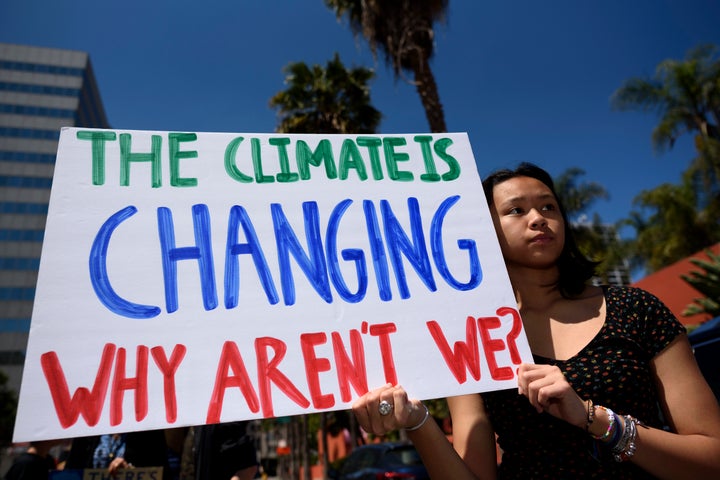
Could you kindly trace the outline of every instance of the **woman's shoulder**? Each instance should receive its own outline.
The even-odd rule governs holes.
[[[601,287],[606,300],[615,302],[636,304],[653,304],[662,305],[663,303],[660,299],[653,294],[641,288],[627,285],[620,286],[616,285],[606,285]]]
[[[684,327],[668,307],[655,295],[641,288],[629,286],[608,286],[603,288],[607,307],[606,315],[608,324],[621,324],[645,335],[650,339],[656,340],[662,343],[686,331]]]
[[[610,285],[602,287],[608,313],[613,312],[622,316],[630,315],[634,317],[644,318],[648,316],[674,317],[666,305],[657,297],[653,294],[641,288],[630,286],[622,286]]]

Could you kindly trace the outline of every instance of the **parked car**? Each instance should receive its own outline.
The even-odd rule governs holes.
[[[720,317],[717,317],[704,323],[689,334],[688,338],[693,348],[696,359],[701,371],[712,389],[719,402],[720,400]]]
[[[337,469],[331,469],[328,473],[330,478],[334,480],[429,480],[429,475],[422,462],[418,452],[412,444],[405,442],[386,442],[382,443],[364,445],[356,448],[348,455]]]

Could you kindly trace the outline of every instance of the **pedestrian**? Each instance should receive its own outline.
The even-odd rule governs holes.
[[[204,425],[193,427],[193,451],[194,457],[195,479],[200,480],[210,479],[219,480],[250,480],[254,478],[258,470],[256,447],[252,436],[248,430],[249,421],[235,421],[233,422]]]
[[[122,456],[117,456],[109,463],[107,472],[111,475],[116,475],[118,470],[136,467],[163,467],[163,480],[175,480],[179,469],[172,468],[171,461],[177,455],[169,450],[166,438],[166,430],[158,429],[157,430],[137,431],[124,433],[124,440],[125,448]]]
[[[64,469],[69,470],[73,470],[89,468],[93,467],[95,452],[100,442],[101,435],[92,436],[76,437],[72,439],[69,453],[64,465]]]
[[[116,433],[114,434],[109,434],[101,435],[98,444],[93,453],[93,468],[108,468],[111,462],[116,458],[125,456],[125,433]]]
[[[48,479],[51,471],[56,469],[56,460],[50,453],[51,448],[60,442],[56,440],[48,440],[44,441],[37,441],[31,442],[27,450],[18,456],[13,462],[10,468],[5,475],[5,480],[44,480]]]
[[[317,433],[318,455],[318,460],[320,463],[327,447],[327,462],[331,464],[349,455],[353,448],[351,436],[345,417],[344,411],[326,413],[326,422],[325,429],[319,429]],[[325,433],[325,437],[323,441],[323,433]]]
[[[428,421],[428,410],[418,399],[409,399],[403,387],[388,385],[367,393],[352,406],[362,428],[379,436],[399,427],[405,429],[434,479],[475,479],[600,478],[616,480],[634,478],[720,478],[720,408],[697,366],[683,326],[659,300],[643,290],[630,287],[598,287],[587,284],[597,265],[581,254],[570,232],[566,213],[560,204],[550,174],[535,165],[524,163],[514,170],[501,170],[489,176],[482,183],[535,364],[522,364],[517,371],[518,388],[447,398],[453,422],[453,443],[448,442],[436,422]],[[503,453],[500,465],[495,458],[495,434]]]

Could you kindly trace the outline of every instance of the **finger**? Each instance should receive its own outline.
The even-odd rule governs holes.
[[[385,390],[380,396],[374,410],[375,413],[374,418],[375,422],[373,425],[377,434],[384,435],[397,428],[396,413],[396,408],[393,391],[391,390]]]
[[[528,379],[527,384],[523,393],[529,400],[532,405],[540,412],[546,407],[548,396],[550,391],[545,389],[551,388],[556,380],[549,376],[540,376],[542,377]]]
[[[543,377],[543,374],[541,369],[535,367],[534,365],[522,364],[518,369],[518,393],[528,396],[531,383]]]
[[[352,409],[362,428],[369,433],[373,433],[373,418],[377,411],[380,400],[380,396],[385,389],[386,391],[389,385],[384,386],[366,393],[353,404]]]
[[[518,390],[520,394],[526,394],[530,383],[535,380],[542,377],[544,375],[543,371],[546,366],[533,364],[521,364],[517,371],[518,385]]]
[[[532,399],[532,403],[537,407],[541,408],[546,411],[555,404],[561,404],[571,397],[575,397],[579,398],[562,374],[553,374],[531,382],[529,386],[529,393],[528,398]]]
[[[562,399],[568,391],[566,383],[562,381],[554,381],[550,382],[538,389],[537,395],[538,403],[546,407],[554,400]]]
[[[366,403],[368,402],[365,395],[352,404],[352,409],[354,414],[361,428],[369,432],[369,417]]]
[[[393,392],[394,412],[397,425],[405,426],[407,424],[407,420],[411,411],[411,404],[408,399],[407,392],[401,387],[397,387]]]
[[[380,414],[379,409],[380,402],[383,400],[383,396],[390,387],[388,384],[384,386],[369,392],[362,397],[362,402],[359,407],[358,414],[358,419],[363,419],[364,423],[363,427],[367,432],[379,435],[384,434],[383,421]]]
[[[530,386],[534,382],[544,378],[550,378],[557,379],[564,378],[561,371],[557,367],[549,365],[525,365],[518,369],[518,381],[519,387],[522,391],[519,393],[524,393]]]

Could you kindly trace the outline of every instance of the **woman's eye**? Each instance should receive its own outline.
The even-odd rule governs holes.
[[[554,204],[549,204],[544,207],[543,206],[543,210],[550,211],[552,211],[556,209]]]
[[[517,215],[522,213],[522,210],[518,207],[516,207],[509,210],[508,213],[512,215]]]

